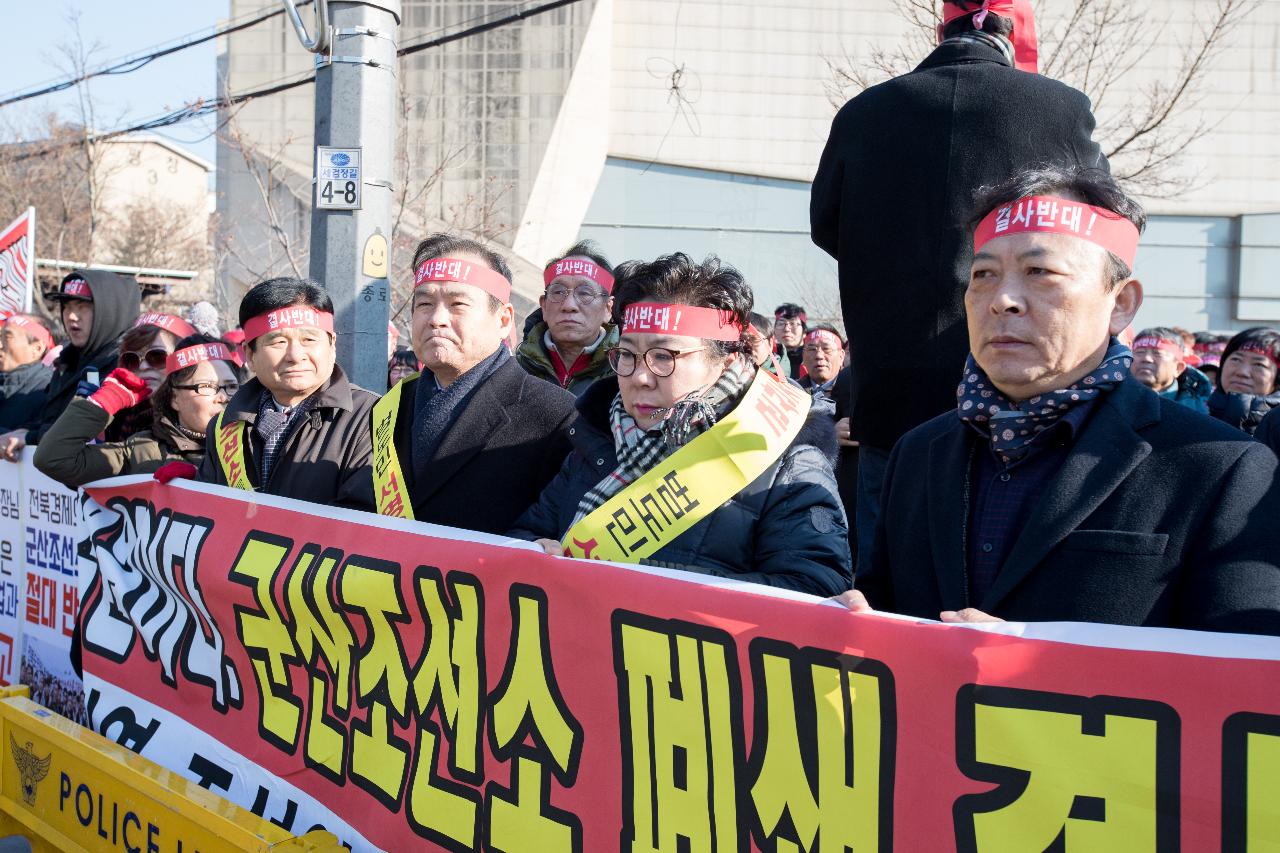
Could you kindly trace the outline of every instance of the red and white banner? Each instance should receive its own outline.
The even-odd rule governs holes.
[[[35,261],[34,246],[36,221],[34,208],[29,208],[0,232],[0,314],[30,313],[35,279]]]
[[[967,627],[852,613],[813,597],[688,574],[547,557],[527,543],[181,481],[163,487],[148,478],[123,478],[89,486],[83,524],[99,572],[85,584],[84,658],[91,724],[109,737],[298,833],[322,824],[354,848],[545,851],[1247,850],[1280,836],[1280,639],[1074,624]]]

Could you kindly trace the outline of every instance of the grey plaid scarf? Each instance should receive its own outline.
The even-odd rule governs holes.
[[[737,405],[754,376],[755,368],[740,357],[730,364],[714,385],[704,393],[693,393],[675,404],[669,416],[656,428],[646,431],[625,411],[620,393],[612,401],[609,418],[618,462],[617,467],[582,497],[570,528],[668,456],[708,429]]]
[[[985,44],[998,50],[1005,56],[1011,66],[1015,64],[1015,53],[1014,48],[1010,40],[1003,36],[975,29],[946,39],[944,43],[964,42]]]

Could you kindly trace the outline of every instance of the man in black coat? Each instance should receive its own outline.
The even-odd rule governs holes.
[[[260,282],[246,293],[239,307],[239,322],[245,333],[244,353],[255,377],[244,383],[206,430],[206,452],[198,477],[205,482],[317,503],[369,511],[375,506],[369,491],[372,449],[369,421],[377,396],[351,383],[337,362],[332,298],[318,282],[282,276]]]
[[[575,396],[562,388],[526,373],[505,346],[515,322],[510,300],[511,272],[504,259],[480,243],[440,234],[423,241],[415,252],[411,334],[414,349],[425,368],[419,376],[407,378],[373,411],[375,453],[373,486],[380,512],[443,525],[501,534],[534,502],[559,469],[570,450],[569,427],[575,416]],[[392,435],[398,472],[411,507],[411,515],[400,510],[384,464],[386,435]]]
[[[888,452],[904,433],[948,408],[967,353],[962,300],[972,256],[963,222],[978,187],[999,183],[1018,170],[1043,163],[1107,167],[1105,159],[1091,137],[1095,122],[1086,96],[1062,83],[1013,68],[1013,44],[1026,34],[1014,31],[1011,0],[993,0],[979,30],[973,28],[978,2],[946,2],[941,45],[912,72],[865,90],[837,113],[812,186],[811,227],[814,242],[838,260],[841,297],[853,371],[852,438],[861,444],[857,530],[865,559],[874,527],[880,479]]]
[[[954,409],[907,433],[889,458],[874,553],[844,600],[853,610],[869,607],[946,621],[1072,621],[1280,634],[1280,495],[1275,454],[1242,434],[1153,393],[1127,372],[1133,355],[1113,337],[1128,325],[1142,301],[1141,286],[1130,273],[1145,215],[1102,174],[1053,168],[1021,174],[984,198],[966,304],[971,352]]]

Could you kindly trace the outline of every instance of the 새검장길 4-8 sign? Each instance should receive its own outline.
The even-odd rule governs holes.
[[[359,209],[361,205],[361,148],[340,148],[319,146],[317,150],[316,165],[316,193],[315,204],[318,208],[339,209]]]

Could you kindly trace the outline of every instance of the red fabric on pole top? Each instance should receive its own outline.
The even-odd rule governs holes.
[[[1038,45],[1034,13],[1029,0],[983,0],[985,2],[963,5],[957,2],[944,2],[942,11],[944,24],[968,15],[973,17],[975,28],[980,28],[986,14],[995,14],[1014,20],[1014,28],[1011,39],[1015,52],[1015,64],[1018,69],[1034,73],[1038,72]]]

